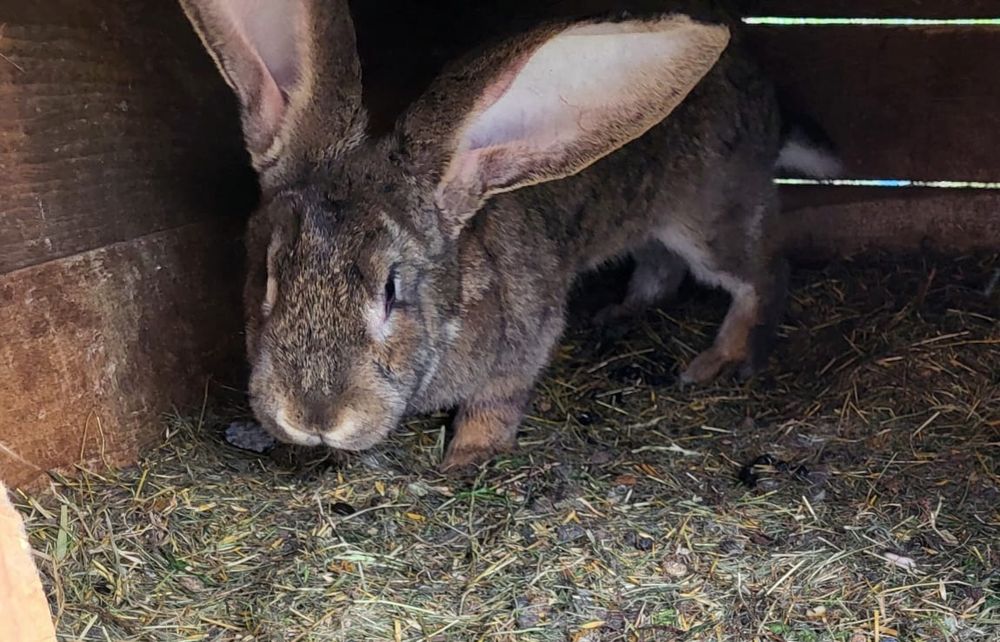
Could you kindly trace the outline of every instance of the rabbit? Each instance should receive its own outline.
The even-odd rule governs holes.
[[[550,22],[464,57],[445,69],[384,136],[368,136],[354,32],[346,1],[180,0],[186,13],[239,100],[246,146],[260,178],[262,199],[246,230],[249,267],[245,290],[251,407],[264,428],[282,442],[357,451],[377,445],[408,415],[457,407],[453,435],[442,462],[443,470],[464,470],[515,448],[517,430],[533,388],[564,329],[568,293],[578,275],[631,252],[643,259],[630,305],[657,298],[677,285],[677,272],[688,268],[700,281],[726,289],[734,299],[716,338],[681,374],[685,382],[706,382],[728,367],[760,368],[781,311],[787,269],[781,255],[773,172],[780,156],[781,126],[773,89],[732,41],[729,25],[673,13]]]

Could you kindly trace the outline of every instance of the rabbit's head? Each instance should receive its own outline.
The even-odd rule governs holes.
[[[414,103],[390,134],[377,138],[366,137],[359,66],[347,2],[311,0],[181,0],[186,11],[240,101],[246,144],[262,180],[262,205],[248,226],[249,273],[245,292],[248,349],[253,368],[250,391],[257,419],[280,440],[355,450],[366,448],[383,439],[433,382],[458,332],[476,334],[475,327],[462,327],[463,291],[477,278],[460,254],[464,226],[492,195],[575,174],[648,130],[674,109],[716,61],[730,38],[726,26],[699,23],[680,15],[613,21],[548,24],[454,64]],[[527,238],[505,238],[497,243],[531,243]]]

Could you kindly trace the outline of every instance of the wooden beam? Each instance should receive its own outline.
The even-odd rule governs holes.
[[[812,261],[851,256],[871,250],[909,252],[931,249],[947,252],[994,251],[1000,248],[1000,191],[799,187],[783,188],[783,199],[787,206],[783,215],[788,229],[790,250],[795,257]]]
[[[20,270],[0,276],[0,378],[0,477],[14,488],[37,479],[44,471],[92,465],[116,465],[133,462],[138,453],[161,438],[163,413],[174,408],[192,410],[200,406],[209,376],[233,382],[243,364],[239,228],[220,221],[186,226]]]
[[[243,150],[234,100],[175,2],[116,0],[47,0],[43,2],[0,2],[0,269],[2,273],[220,215],[241,216],[250,208],[256,190]]]

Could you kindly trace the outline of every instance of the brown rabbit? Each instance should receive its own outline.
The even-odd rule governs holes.
[[[641,262],[626,308],[657,298],[676,285],[685,264],[700,281],[727,289],[734,300],[714,343],[683,371],[684,381],[705,382],[732,364],[749,372],[764,363],[766,342],[778,319],[786,284],[773,215],[778,208],[772,178],[779,154],[780,124],[772,88],[739,51],[724,52],[731,37],[728,27],[676,15],[546,24],[447,68],[386,136],[368,139],[352,25],[345,2],[181,0],[190,18],[241,101],[246,143],[261,179],[264,202],[249,224],[248,245],[251,267],[246,289],[252,407],[264,427],[282,441],[360,451],[379,442],[408,414],[458,406],[455,429],[444,463],[445,469],[479,463],[516,445],[516,431],[536,379],[563,330],[567,294],[577,274],[634,251]]]

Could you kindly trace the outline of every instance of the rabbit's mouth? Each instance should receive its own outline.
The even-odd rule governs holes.
[[[323,444],[333,449],[355,451],[366,450],[384,439],[388,431],[377,430],[364,425],[348,412],[349,416],[342,420],[333,430],[322,433],[320,437]]]
[[[265,424],[276,438],[287,443],[303,446],[318,446],[324,443],[320,434],[303,430],[290,421],[283,410],[279,409],[273,421]]]
[[[279,408],[270,421],[263,422],[268,431],[277,439],[286,443],[303,446],[325,446],[338,450],[357,451],[369,449],[384,439],[393,428],[364,421],[359,414],[346,410],[332,428],[327,430],[306,430],[290,418],[283,408]]]

